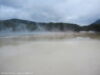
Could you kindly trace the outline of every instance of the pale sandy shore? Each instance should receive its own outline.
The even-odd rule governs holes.
[[[0,46],[0,75],[100,75],[100,41],[99,39],[95,39],[88,37],[81,37],[67,38],[67,37],[63,39],[59,40],[42,40],[34,41],[32,40],[33,36],[26,36],[28,37],[24,36],[26,37],[12,38],[2,38],[0,43],[1,43],[2,46]],[[64,35],[63,33],[62,35]]]

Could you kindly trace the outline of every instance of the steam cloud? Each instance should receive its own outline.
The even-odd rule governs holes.
[[[16,18],[30,20],[40,22],[64,22],[75,23],[83,25],[85,24],[89,24],[100,18],[100,0],[85,0],[87,1],[83,0],[0,0],[0,19],[3,19]]]

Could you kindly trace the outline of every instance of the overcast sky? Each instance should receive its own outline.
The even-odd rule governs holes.
[[[98,19],[100,19],[100,0],[0,0],[0,18],[1,20],[5,19],[16,18],[22,19],[35,21],[40,22],[66,22],[80,24],[84,25],[85,24],[89,24],[93,22]]]

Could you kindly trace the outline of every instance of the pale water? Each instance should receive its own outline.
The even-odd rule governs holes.
[[[0,37],[0,75],[100,75],[100,37],[96,35],[92,34],[91,34],[88,36],[84,33],[80,36],[76,34],[74,36],[73,32],[72,34],[63,34],[59,33],[61,34],[56,34],[40,35],[14,36],[4,37]]]

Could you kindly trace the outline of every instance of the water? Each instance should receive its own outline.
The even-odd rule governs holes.
[[[26,35],[18,36],[8,36],[0,37],[0,75],[100,75],[100,36],[99,34],[89,33],[52,33],[46,34],[47,33],[43,34]]]

